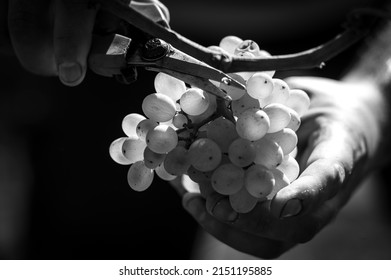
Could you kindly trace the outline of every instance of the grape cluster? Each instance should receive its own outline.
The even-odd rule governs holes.
[[[130,165],[127,177],[130,187],[137,191],[143,191],[151,185],[155,174],[162,179],[169,181],[181,176],[187,181],[198,184],[200,193],[205,197],[213,191],[228,196],[232,208],[239,213],[245,213],[251,211],[259,201],[270,199],[282,188],[287,186],[299,176],[299,165],[295,159],[297,140],[296,132],[302,122],[300,118],[308,109],[311,103],[308,95],[300,89],[291,89],[283,79],[273,78],[274,70],[263,72],[238,72],[229,75],[246,86],[246,90],[231,87],[222,82],[219,87],[228,94],[232,100],[228,102],[166,74],[161,72],[156,75],[154,82],[156,92],[145,97],[142,103],[143,114],[131,113],[123,119],[122,128],[126,136],[113,141],[109,149],[112,159],[119,164]],[[250,40],[243,40],[235,36],[227,36],[221,40],[219,46],[211,46],[210,48],[226,54],[248,57],[267,57],[271,55],[259,48],[258,44]]]

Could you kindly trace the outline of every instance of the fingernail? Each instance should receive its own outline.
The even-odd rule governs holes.
[[[238,217],[238,213],[232,209],[230,205],[224,205],[228,203],[227,202],[226,200],[220,200],[220,201],[216,203],[211,212],[212,212],[212,215],[219,219],[223,221],[230,222],[234,222]]]
[[[59,77],[61,81],[65,84],[69,85],[73,85],[77,83],[82,77],[82,70],[81,65],[77,63],[72,63],[66,62],[59,65]]]
[[[302,206],[302,204],[300,200],[298,199],[292,199],[288,201],[283,208],[280,215],[280,218],[287,218],[292,217],[297,215],[301,212]]]

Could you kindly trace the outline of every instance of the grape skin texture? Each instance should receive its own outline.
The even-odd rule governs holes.
[[[149,148],[153,151],[157,153],[161,153],[161,154],[170,152],[172,150],[177,146],[178,141],[178,137],[175,131],[172,127],[165,125],[158,125],[148,132],[147,136],[146,137],[146,141]]]
[[[246,170],[245,177],[245,187],[249,193],[253,196],[257,198],[262,198],[267,196],[272,190],[275,184],[274,174],[265,167],[261,165],[253,165]]]
[[[170,174],[178,176],[186,173],[188,169],[190,166],[190,160],[189,158],[187,149],[181,146],[177,146],[165,156],[164,165],[166,171]]]
[[[163,122],[168,121],[172,119],[176,112],[176,107],[175,103],[172,99],[165,95],[160,93],[156,93],[147,95],[144,99],[142,103],[142,110],[147,117],[157,122]]]
[[[280,165],[283,159],[283,151],[281,147],[275,142],[271,140],[266,138],[262,138],[254,143],[254,148],[255,154],[254,163],[262,165],[270,169],[275,168],[279,165]]]
[[[273,133],[281,130],[287,126],[289,124],[291,119],[291,115],[289,111],[289,108],[281,104],[275,103],[271,103],[263,108],[264,112],[268,115],[270,122],[270,126],[268,132],[269,133]]]
[[[140,121],[137,126],[136,129],[136,135],[141,139],[144,141],[146,141],[146,136],[149,131],[157,126],[158,124],[157,122],[149,119],[145,119],[141,121]]]
[[[239,136],[243,138],[251,141],[255,141],[263,137],[268,131],[270,126],[270,122],[269,118],[266,113],[262,110],[258,109],[248,109],[240,115],[237,121],[236,125],[236,129]]]
[[[193,116],[197,116],[202,114],[203,113],[207,110],[209,105],[209,101],[208,94],[204,93],[204,91],[200,89],[194,88],[190,88],[192,89],[188,89],[181,97],[180,100],[180,104],[183,111],[188,114]]]
[[[244,170],[230,163],[228,163],[219,166],[213,173],[211,180],[212,185],[216,192],[224,195],[228,195],[233,194],[237,192],[243,187],[244,181]]]
[[[229,200],[232,208],[233,208],[233,210],[239,213],[247,213],[251,211],[256,205],[258,201],[258,199],[253,196],[249,193],[245,187],[243,187],[236,193],[229,196]]]
[[[124,117],[124,118],[122,122],[122,129],[123,131],[128,137],[137,136],[136,129],[137,125],[143,120],[146,119],[145,117],[137,113],[131,113]]]
[[[146,143],[137,137],[128,137],[124,142],[122,147],[123,155],[132,163],[142,160],[143,160],[143,152],[146,147]]]
[[[235,126],[232,122],[222,117],[216,119],[207,125],[206,129],[207,137],[217,143],[223,153],[228,152],[228,149],[230,145],[238,136]]]
[[[160,164],[162,163],[166,155],[164,154],[159,154],[154,152],[147,147],[146,147],[143,154],[144,162],[145,166],[149,168],[154,169]]]
[[[240,167],[245,167],[250,165],[254,161],[255,157],[255,150],[253,142],[250,141],[246,139],[240,138],[238,138],[232,142],[229,148],[228,153],[229,158],[232,163]]]
[[[287,155],[293,151],[297,145],[298,141],[297,135],[296,134],[293,130],[288,128],[286,128],[274,133],[272,133],[268,134],[264,137],[270,140],[274,141],[280,145],[283,151],[284,155]]]
[[[111,158],[117,163],[123,165],[130,165],[132,162],[124,156],[122,148],[123,146],[123,144],[127,138],[128,137],[122,137],[117,139],[112,142],[109,148],[109,153]]]
[[[154,86],[157,93],[161,93],[169,97],[175,102],[179,99],[186,90],[186,86],[184,82],[176,78],[162,72],[159,72],[156,76],[154,82]]]
[[[170,174],[166,171],[164,166],[164,162],[162,162],[155,170],[156,175],[158,175],[158,177],[165,181],[171,181],[177,178],[177,176]]]
[[[269,75],[259,72],[251,76],[247,81],[246,86],[248,94],[252,97],[256,99],[266,98],[267,97],[272,93],[274,85],[272,79]]]
[[[216,168],[220,164],[222,156],[221,151],[219,147],[213,140],[206,138],[200,138],[193,142],[190,147],[189,152],[190,161],[193,167],[200,171],[205,172],[210,171]]]
[[[143,161],[138,161],[134,163],[133,163],[129,169],[127,177],[128,183],[131,188],[136,191],[140,192],[146,190],[152,183],[154,177],[154,173],[152,169],[148,168],[145,166]]]

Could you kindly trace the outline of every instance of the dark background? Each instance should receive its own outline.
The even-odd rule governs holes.
[[[88,71],[85,81],[79,86],[72,88],[65,87],[55,78],[38,77],[23,70],[15,58],[1,55],[0,82],[0,251],[0,259],[190,259],[198,226],[182,208],[180,198],[166,182],[156,179],[151,187],[143,193],[136,193],[128,187],[126,179],[127,167],[115,164],[109,157],[108,148],[113,139],[123,136],[121,121],[126,114],[133,112],[141,113],[141,104],[143,96],[154,92],[153,83],[154,73],[140,70],[138,81],[126,87],[111,79],[100,77]],[[285,54],[304,50],[324,42],[342,30],[341,26],[346,14],[352,7],[365,5],[371,1],[305,1],[238,1],[183,1],[165,0],[171,14],[171,27],[183,35],[205,46],[218,44],[221,38],[227,35],[235,35],[245,39],[253,39],[272,54]],[[300,75],[311,74],[339,78],[356,57],[355,48],[331,60],[323,70],[301,71]],[[282,77],[298,73],[284,72],[276,75]]]

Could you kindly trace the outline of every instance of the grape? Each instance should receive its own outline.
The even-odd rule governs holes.
[[[164,166],[164,162],[162,162],[155,170],[156,175],[163,180],[167,181],[171,181],[178,177],[171,174],[170,174],[166,171]]]
[[[245,40],[239,44],[235,49],[234,51],[234,55],[236,55],[242,52],[248,52],[252,54],[256,57],[258,57],[260,54],[260,50],[259,46],[255,41],[251,40]]]
[[[272,78],[268,75],[264,73],[260,72],[258,72],[253,75],[247,80],[246,87],[248,94],[252,97],[256,99],[266,98],[267,97],[272,93],[274,85],[273,84]]]
[[[234,52],[238,45],[242,43],[243,41],[243,40],[236,36],[226,36],[220,41],[219,46],[230,54],[234,54]]]
[[[187,125],[188,121],[187,117],[183,114],[181,113],[177,113],[174,117],[172,122],[175,127],[180,129],[181,128],[185,127]]]
[[[186,113],[190,115],[199,115],[203,113],[207,110],[209,104],[209,100],[208,95],[203,90],[196,88],[190,88],[182,95],[180,99],[180,103],[182,110]]]
[[[263,138],[259,140],[254,142],[254,146],[255,154],[254,163],[262,165],[268,168],[274,168],[278,166],[282,162],[283,158],[283,151],[281,147],[274,141],[270,140],[266,138]]]
[[[297,135],[296,134],[292,129],[288,128],[284,128],[284,129],[274,133],[267,134],[265,137],[266,138],[276,142],[280,145],[283,151],[284,155],[286,155],[292,152],[296,146],[298,141]]]
[[[299,116],[301,116],[308,111],[310,104],[310,99],[307,94],[307,93],[302,90],[298,89],[291,89],[289,98],[287,101],[286,105],[291,108],[297,112]]]
[[[249,193],[245,187],[243,187],[236,193],[229,196],[229,200],[232,208],[233,208],[233,210],[239,213],[247,213],[254,209],[258,201],[258,199],[251,195]]]
[[[266,98],[260,100],[260,104],[262,108],[269,104],[274,103],[278,103],[283,104],[285,105],[290,95],[290,92],[289,87],[286,82],[280,79],[274,78],[273,80],[272,78],[273,86],[273,90],[270,95]]]
[[[245,173],[244,184],[245,187],[250,194],[256,198],[262,198],[267,196],[272,190],[275,184],[275,180],[272,172],[270,172],[267,168],[262,165],[255,164],[248,168]]]
[[[192,180],[191,179],[190,177],[185,174],[181,177],[181,183],[183,187],[187,192],[194,193],[200,193],[200,188],[198,184]]]
[[[149,131],[157,126],[158,124],[157,122],[150,119],[144,119],[138,123],[136,129],[136,133],[139,138],[144,141],[146,141],[146,136]]]
[[[270,192],[267,196],[268,199],[272,199],[278,191],[287,186],[291,183],[290,182],[287,176],[280,170],[276,168],[269,170],[272,172],[275,179],[275,185],[271,193]]]
[[[202,113],[202,114],[195,116],[188,115],[189,120],[194,123],[198,123],[208,118],[214,114],[216,110],[217,106],[216,98],[214,95],[210,95],[206,93],[204,93],[208,95],[208,98],[209,102],[208,107],[205,112]]]
[[[191,165],[187,171],[187,175],[194,181],[201,184],[201,183],[210,182],[213,172],[211,171],[203,172],[198,170],[192,166]]]
[[[157,122],[163,122],[168,121],[173,118],[176,112],[176,106],[174,101],[169,97],[163,94],[159,93],[153,93],[155,94],[150,94],[145,97],[142,103],[142,109],[144,113],[148,118]]]
[[[241,114],[238,119],[236,125],[236,129],[239,136],[243,138],[251,141],[255,141],[263,137],[268,131],[270,126],[270,122],[269,118],[266,113],[262,110],[254,108],[255,109],[248,109]]]
[[[232,164],[228,163],[229,164],[224,164],[219,166],[213,173],[211,180],[212,186],[216,192],[224,195],[228,195],[233,194],[239,191],[243,187],[244,183],[244,173],[245,173],[243,169]]]
[[[128,183],[131,188],[136,191],[140,192],[146,190],[152,183],[154,177],[154,173],[152,169],[148,168],[145,166],[143,161],[138,161],[134,163],[133,163],[129,169],[127,176]]]
[[[175,131],[172,127],[165,125],[158,125],[149,131],[146,137],[146,142],[149,148],[153,151],[157,153],[167,153],[174,149],[177,145],[178,141],[178,137]]]
[[[286,156],[285,156],[281,164],[276,168],[282,171],[286,176],[288,178],[289,182],[292,182],[297,179],[298,176],[300,171],[300,168],[298,163],[292,156],[288,155]]]
[[[162,72],[159,72],[156,76],[154,82],[154,86],[157,93],[161,93],[169,97],[175,102],[180,99],[182,95],[186,90],[186,86],[184,82],[176,78]]]
[[[123,155],[132,163],[143,160],[143,154],[144,150],[146,147],[146,143],[137,137],[128,137],[124,142],[122,147]]]
[[[288,107],[290,115],[290,121],[286,127],[287,128],[289,128],[296,132],[299,128],[301,124],[301,119],[298,113],[294,110]]]
[[[223,153],[229,152],[228,151],[229,146],[238,136],[235,126],[232,122],[222,117],[219,117],[211,122],[207,127],[207,137],[217,143]]]
[[[239,117],[241,113],[242,113],[248,109],[252,108],[256,108],[258,109],[260,108],[260,104],[258,100],[252,97],[246,93],[240,99],[232,101],[232,111],[234,115],[235,116]]]
[[[154,152],[147,147],[144,150],[143,156],[144,158],[144,162],[145,166],[149,168],[154,169],[161,163],[162,163],[166,155],[157,153]]]
[[[135,136],[137,136],[136,129],[137,126],[139,122],[147,118],[137,113],[132,113],[125,116],[125,117],[122,122],[122,129],[126,135],[130,137]]]
[[[216,168],[220,164],[222,155],[219,147],[213,140],[206,138],[201,138],[194,141],[191,145],[189,149],[189,155],[191,164],[198,170],[203,172],[212,170]]]
[[[292,152],[288,154],[294,158],[296,158],[296,157],[298,153],[298,152],[297,145]]]
[[[273,133],[281,130],[286,127],[289,123],[290,121],[291,115],[289,111],[290,108],[281,104],[275,103],[271,103],[263,108],[263,109],[268,116],[270,121],[270,126],[268,132],[269,133]]]
[[[244,96],[246,94],[246,90],[239,88],[234,87],[230,85],[228,85],[224,83],[220,83],[219,86],[221,90],[228,94],[228,96],[230,96],[232,100],[237,100]],[[243,78],[243,77],[237,74],[233,73],[232,72],[229,76],[234,79],[238,82],[244,85],[246,84],[246,82]]]
[[[177,146],[171,151],[167,154],[164,160],[164,166],[166,171],[171,174],[174,175],[178,176],[183,174],[187,171],[190,166],[190,160],[189,158],[187,149],[181,146]]]
[[[132,162],[124,156],[122,148],[123,146],[123,144],[128,137],[122,137],[117,139],[112,142],[109,148],[109,153],[112,159],[117,163],[123,165],[130,165]]]
[[[241,138],[237,138],[237,139],[233,141],[229,147],[228,151],[228,155],[231,162],[236,165],[240,167],[245,167],[249,165],[254,161],[255,155],[255,151],[254,146],[252,142],[246,139]]]

